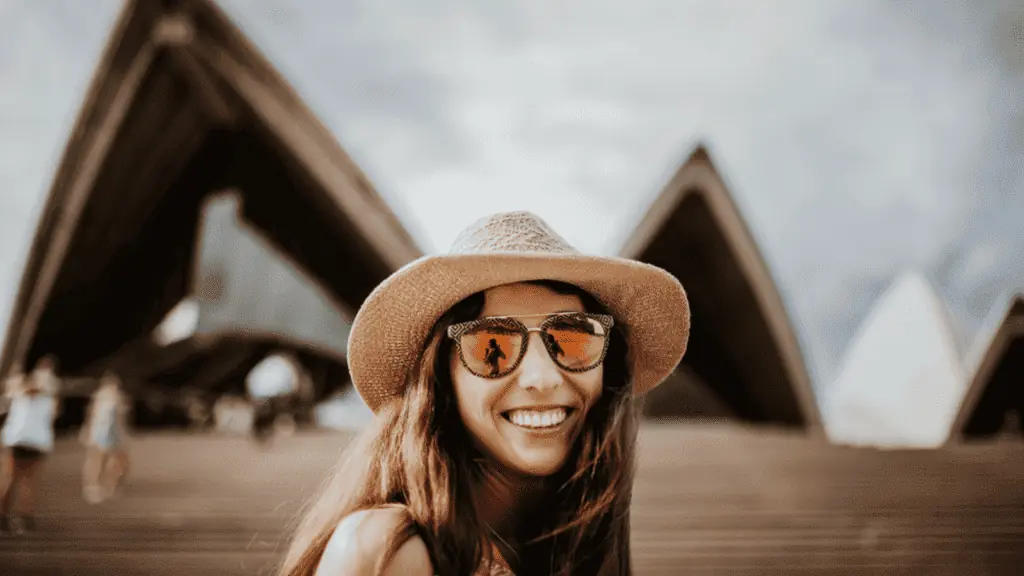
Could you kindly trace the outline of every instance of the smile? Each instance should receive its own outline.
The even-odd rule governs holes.
[[[546,409],[517,409],[503,413],[503,416],[511,423],[519,427],[531,429],[541,429],[554,428],[565,422],[572,410],[572,408],[562,407]]]

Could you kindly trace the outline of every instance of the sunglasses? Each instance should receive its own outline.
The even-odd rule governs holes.
[[[456,342],[462,364],[475,375],[484,378],[500,378],[515,370],[526,354],[530,332],[538,332],[552,360],[562,369],[571,372],[583,372],[593,369],[602,363],[608,348],[610,331],[614,323],[613,317],[609,315],[571,312],[565,313],[494,317],[489,317],[448,326],[447,335]],[[517,318],[543,317],[547,318],[536,328],[529,328]]]

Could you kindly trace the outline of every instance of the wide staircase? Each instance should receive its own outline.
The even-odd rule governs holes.
[[[884,451],[844,448],[781,433],[730,427],[696,427],[650,424],[643,429],[633,511],[634,568],[637,574],[762,575],[774,574],[1024,575],[1024,445],[1006,442],[933,451]],[[152,435],[138,438],[132,443],[133,471],[120,497],[93,507],[81,501],[78,471],[84,454],[71,440],[62,441],[46,467],[38,531],[24,536],[0,536],[0,574],[188,574],[269,574],[284,547],[287,531],[305,499],[318,487],[349,437],[342,434],[318,432],[287,438],[268,448],[257,447],[244,438],[216,436]]]

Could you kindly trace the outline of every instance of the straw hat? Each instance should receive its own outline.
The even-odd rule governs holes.
[[[543,220],[528,211],[495,214],[474,222],[458,236],[448,254],[424,256],[394,272],[369,295],[354,318],[348,342],[348,363],[355,389],[374,412],[390,400],[402,394],[408,372],[414,366],[435,322],[451,307],[472,294],[502,285],[543,279],[567,282],[587,291],[610,310],[617,323],[627,328],[635,393],[644,393],[662,382],[675,368],[685,352],[691,323],[686,293],[676,278],[660,268],[629,259],[583,255],[552,230]]]

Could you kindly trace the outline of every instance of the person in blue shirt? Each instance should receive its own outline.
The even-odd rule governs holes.
[[[129,467],[129,459],[125,444],[127,430],[126,415],[128,407],[127,398],[123,392],[120,378],[115,372],[108,370],[101,377],[98,388],[92,397],[79,438],[86,447],[86,456],[82,474],[83,496],[89,503],[98,503],[113,496]]]

